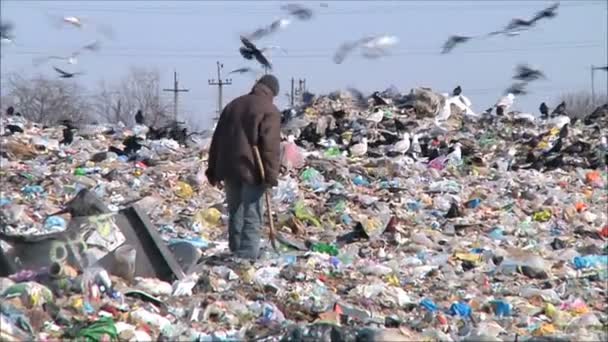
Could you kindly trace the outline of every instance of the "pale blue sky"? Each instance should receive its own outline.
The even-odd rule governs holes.
[[[471,99],[475,110],[480,111],[492,105],[510,84],[515,65],[524,62],[539,66],[549,78],[530,85],[531,94],[516,100],[516,109],[536,112],[540,101],[554,102],[559,93],[590,89],[590,65],[606,65],[608,58],[608,1],[562,1],[556,19],[541,21],[538,26],[518,37],[496,37],[472,42],[457,47],[450,55],[439,54],[442,45],[450,34],[476,35],[500,29],[515,17],[527,18],[553,2],[544,1],[299,1],[316,11],[315,17],[309,22],[295,22],[285,30],[260,41],[259,45],[278,45],[288,50],[288,56],[275,55],[273,62],[284,93],[288,91],[290,77],[306,77],[309,91],[323,93],[352,86],[366,92],[385,89],[392,84],[404,92],[416,86],[428,86],[445,93],[459,83]],[[69,27],[57,28],[52,26],[47,14],[76,16],[113,26],[116,40],[107,42],[99,53],[83,55],[74,69],[87,72],[78,79],[91,93],[101,79],[111,82],[119,80],[133,65],[159,68],[163,87],[172,88],[173,68],[178,70],[181,86],[191,90],[180,97],[181,113],[205,124],[213,116],[216,108],[217,88],[207,85],[207,79],[216,77],[215,63],[218,59],[224,63],[226,72],[244,66],[255,66],[254,62],[244,61],[238,52],[238,34],[249,32],[282,16],[280,6],[284,1],[41,1],[1,0],[1,17],[15,23],[18,46],[2,46],[1,74],[15,71],[27,74],[41,73],[55,75],[50,65],[34,68],[31,59],[46,54],[65,54],[97,37],[95,31],[79,31]],[[398,35],[400,42],[392,56],[379,60],[366,60],[356,55],[339,65],[333,64],[332,55],[342,42],[371,34],[386,34]],[[224,103],[248,90],[253,80],[250,76],[231,75],[234,84],[226,88]],[[596,93],[607,93],[607,72],[596,72]],[[285,105],[288,101],[282,95],[278,105]],[[172,94],[166,92],[167,99],[172,100]]]

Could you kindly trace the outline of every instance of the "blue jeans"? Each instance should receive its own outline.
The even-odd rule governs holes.
[[[260,243],[263,221],[263,199],[265,187],[261,185],[251,185],[240,182],[230,181],[225,181],[225,190],[229,214],[229,225],[228,229],[229,237],[229,248],[236,256],[251,259],[257,259],[259,255]]]

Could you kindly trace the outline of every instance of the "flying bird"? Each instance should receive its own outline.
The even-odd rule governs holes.
[[[468,41],[474,37],[465,36],[453,35],[448,38],[448,40],[444,43],[441,54],[446,54],[453,50],[457,45],[464,43]]]
[[[33,62],[36,66],[50,60],[65,60],[68,64],[73,65],[78,63],[77,57],[84,51],[98,51],[100,47],[99,41],[95,41],[88,44],[76,51],[67,56],[50,56],[38,58],[34,59]]]
[[[557,16],[557,10],[559,6],[559,2],[556,2],[556,3],[536,13],[534,17],[533,17],[531,21],[534,22],[545,18],[549,19],[553,18]]]
[[[82,47],[81,50],[95,51],[99,51],[101,44],[99,40],[96,40]]]
[[[241,41],[244,46],[240,47],[239,51],[244,58],[249,60],[253,60],[254,58],[263,66],[268,69],[273,69],[268,59],[264,55],[261,50],[260,50],[250,41],[246,38],[241,35]]]
[[[527,65],[521,64],[516,67],[516,73],[513,79],[521,81],[529,82],[537,80],[542,78],[546,78],[543,72],[537,69],[535,69]]]
[[[246,37],[248,39],[252,41],[258,40],[262,38],[270,35],[286,27],[291,23],[289,19],[282,18],[274,21],[269,25],[258,29]]]
[[[288,53],[287,50],[279,46],[271,45],[272,46],[268,46],[261,48],[260,47],[260,51],[264,53],[266,52],[275,51],[279,51],[284,54],[286,55]]]
[[[527,83],[523,82],[518,82],[520,83],[515,83],[510,86],[504,93],[507,94],[519,95],[523,95],[527,94],[527,90],[526,89]]]
[[[535,22],[531,20],[527,20],[519,18],[516,18],[511,20],[511,21],[503,30],[492,32],[487,35],[491,36],[501,34],[512,36],[519,35],[521,31],[526,30],[532,27]]]
[[[12,43],[14,40],[14,36],[12,32],[14,28],[14,25],[10,22],[3,22],[1,23],[0,24],[0,39],[2,43]]]
[[[73,65],[77,64],[78,60],[77,61],[78,52],[75,52],[68,56],[50,56],[33,59],[33,63],[36,67],[37,66],[47,61],[52,60],[65,60],[68,64]]]
[[[333,58],[333,61],[337,64],[341,64],[350,53],[357,47],[358,43],[359,42],[346,42],[341,45],[338,49]]]
[[[565,101],[563,101],[552,111],[551,116],[552,118],[558,116],[567,115],[566,110],[566,105]]]
[[[280,9],[287,11],[290,15],[295,17],[300,20],[307,20],[311,19],[313,15],[313,11],[310,9],[297,4],[288,4],[280,7],[282,8]]]
[[[255,72],[252,68],[246,67],[242,67],[244,68],[240,68],[230,71],[229,74],[237,73],[242,74],[247,73],[251,73]]]
[[[62,18],[63,22],[71,25],[78,28],[82,28],[83,26],[83,24],[80,18],[73,16],[66,16]]]
[[[539,108],[539,110],[541,114],[541,118],[544,119],[548,118],[549,114],[549,109],[545,102],[542,102]]]
[[[386,49],[397,44],[399,40],[396,36],[384,35],[378,36],[371,36],[360,39],[359,40],[345,43],[340,46],[334,56],[333,59],[336,64],[341,64],[348,55],[354,50],[359,47],[362,47],[363,51],[363,56],[367,58],[377,58],[387,54]]]
[[[54,70],[58,72],[60,78],[71,78],[77,75],[82,74],[81,72],[77,72],[71,73],[64,71],[54,66]]]
[[[364,49],[373,50],[380,50],[384,51],[384,50],[397,44],[399,41],[398,37],[390,35],[382,35],[380,36],[365,38],[361,40],[362,46]]]

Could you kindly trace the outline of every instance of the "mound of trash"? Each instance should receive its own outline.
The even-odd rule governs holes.
[[[282,175],[271,196],[278,250],[268,247],[255,265],[232,257],[228,254],[226,208],[222,191],[209,185],[204,175],[209,136],[190,136],[183,128],[157,129],[142,126],[106,125],[45,127],[17,116],[3,117],[0,156],[2,187],[0,198],[0,339],[9,341],[58,339],[139,341],[162,340],[217,341],[249,340],[268,341],[531,341],[606,340],[608,275],[607,151],[605,128],[608,123],[606,104],[578,121],[562,114],[544,119],[525,113],[475,114],[467,97],[435,93],[431,89],[418,88],[402,95],[394,88],[366,97],[352,90],[321,96],[308,95],[305,104],[283,112]]]

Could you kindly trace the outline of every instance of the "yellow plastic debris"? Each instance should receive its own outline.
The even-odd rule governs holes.
[[[554,334],[556,331],[556,329],[554,325],[552,324],[544,324],[534,331],[534,335],[537,336],[544,336]]]
[[[388,284],[393,286],[398,287],[400,286],[400,282],[397,276],[393,274],[386,276],[386,280]]]
[[[548,317],[552,319],[556,316],[557,312],[557,310],[554,305],[553,305],[550,303],[546,303],[544,309],[544,314]]]
[[[177,183],[176,189],[175,191],[177,196],[184,199],[188,199],[192,197],[193,195],[193,191],[192,187],[188,184],[181,181]]]
[[[206,223],[207,225],[216,226],[220,224],[221,222],[221,212],[215,208],[208,208],[204,210],[200,210],[195,216],[195,220],[198,222],[202,223]]]
[[[481,255],[477,254],[467,253],[455,253],[455,258],[462,261],[467,261],[475,263],[477,263],[481,261]]]
[[[547,210],[543,210],[533,214],[533,220],[539,222],[546,222],[550,220],[552,215],[551,211]]]

